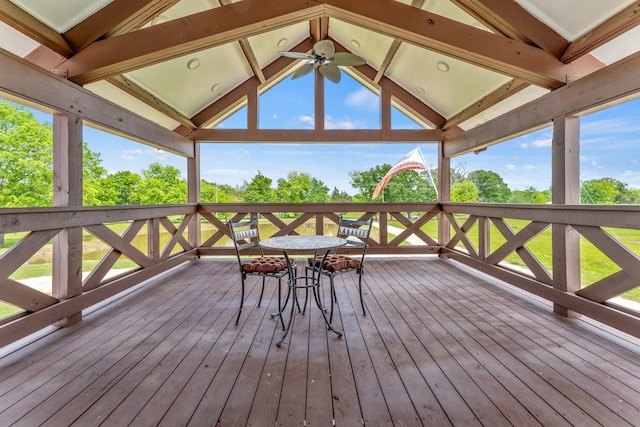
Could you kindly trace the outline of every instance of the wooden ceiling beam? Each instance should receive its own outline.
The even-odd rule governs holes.
[[[538,19],[515,1],[493,0],[451,0],[457,5],[468,13],[476,18],[489,28],[514,40],[529,44],[533,43],[559,59],[570,43],[554,30]]]
[[[310,28],[310,33],[311,37],[315,42],[326,39],[328,37],[329,19],[326,17],[320,17],[315,19],[314,19],[309,22]]]
[[[129,32],[141,27],[178,2],[180,0],[114,0],[64,33],[64,37],[75,53],[79,51],[90,44],[99,39]]]
[[[73,51],[64,38],[60,34],[8,0],[0,0],[0,21],[4,23],[60,55],[66,58],[73,54]]]
[[[316,2],[302,2],[298,0],[282,0],[267,7],[253,7],[248,9],[240,2],[191,15],[130,33],[94,42],[59,66],[66,71],[69,78],[79,84],[83,85],[115,75],[124,73],[170,59],[239,40],[263,33],[266,28],[272,30],[323,16],[324,6]]]
[[[0,51],[0,92],[15,97],[28,106],[32,104],[59,112],[80,115],[91,124],[127,138],[186,157],[194,157],[194,145],[192,141],[162,127],[94,94],[89,91],[39,68],[20,58],[7,52]]]
[[[440,142],[443,137],[443,131],[426,129],[418,130],[363,130],[359,129],[341,130],[283,130],[261,129],[254,130],[244,129],[198,129],[188,136],[198,142],[213,142],[230,143],[234,142],[257,143],[273,142],[284,143],[298,143],[302,142],[321,143],[359,143],[382,142],[396,143],[417,142]]]
[[[610,41],[640,24],[640,2],[637,1],[632,4],[571,43],[560,59],[564,62],[570,62],[589,53],[598,47]]]
[[[568,75],[587,73],[577,67],[564,64],[552,55],[542,49],[519,42],[469,26],[447,18],[420,10],[393,0],[370,0],[366,3],[359,0],[322,0],[328,17],[338,19],[460,60],[549,89],[554,89],[565,85]]]

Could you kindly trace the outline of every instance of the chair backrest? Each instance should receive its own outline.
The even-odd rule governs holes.
[[[347,239],[347,243],[346,247],[358,247],[362,249],[362,262],[364,258],[368,244],[370,232],[371,231],[373,219],[365,220],[354,220],[346,219],[341,217],[339,223],[337,236]]]
[[[260,238],[258,228],[258,221],[257,217],[255,217],[249,221],[237,222],[233,223],[230,219],[228,223],[231,235],[239,262],[241,262],[241,253],[246,250],[251,248],[258,247],[260,250],[260,254],[262,257],[262,250],[259,245]]]

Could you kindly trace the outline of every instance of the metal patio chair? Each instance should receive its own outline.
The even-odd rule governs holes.
[[[259,307],[264,293],[266,278],[273,278],[278,279],[279,305],[281,304],[281,284],[282,278],[289,275],[289,271],[284,257],[280,257],[264,256],[263,250],[259,245],[260,238],[258,228],[258,220],[255,216],[252,220],[241,222],[228,222],[238,261],[241,278],[241,298],[240,305],[236,320],[236,326],[239,322],[245,298],[245,283],[248,276],[257,276],[262,278],[262,286],[260,295],[257,306]],[[250,258],[242,256],[252,248],[257,248],[259,252],[259,256]],[[293,271],[295,271],[295,265],[293,265]],[[279,306],[279,312],[283,308]],[[286,299],[288,300],[288,290]]]
[[[327,257],[322,265],[322,257],[313,258],[309,258],[306,270],[319,269],[322,275],[329,277],[330,281],[330,289],[332,302],[331,307],[330,322],[332,321],[333,315],[333,303],[337,302],[334,281],[335,276],[347,273],[355,272],[358,276],[358,289],[363,315],[366,316],[366,312],[362,294],[362,276],[364,273],[364,261],[372,225],[373,219],[365,220],[354,220],[346,219],[341,217],[338,226],[338,231],[337,236],[347,239],[347,245],[342,248],[355,248],[358,255],[352,256],[341,255],[336,252],[327,256]]]

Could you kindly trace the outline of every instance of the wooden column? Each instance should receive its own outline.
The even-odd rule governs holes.
[[[443,202],[450,201],[450,158],[444,157],[444,142],[439,142],[438,147],[438,201]],[[440,212],[438,218],[438,239],[441,246],[446,245],[450,239],[450,225],[448,219],[443,212]]]
[[[390,91],[385,89],[384,87],[380,87],[380,120],[381,124],[382,140],[391,140],[391,132],[392,126],[391,113],[392,107],[391,100],[392,96]]]
[[[552,204],[580,204],[579,157],[579,118],[561,116],[553,119],[552,168]],[[580,271],[580,246],[579,233],[570,226],[561,224],[552,224],[553,282],[555,288],[563,291],[572,293],[577,291],[581,288]],[[564,307],[554,303],[554,311],[565,316],[572,317],[579,315]]]
[[[320,131],[324,130],[325,104],[325,92],[324,88],[325,82],[324,78],[317,68],[314,73],[314,123],[316,131]]]
[[[58,207],[77,207],[82,206],[83,189],[83,166],[82,119],[79,115],[71,114],[53,114],[53,206]],[[82,227],[74,227],[63,230],[54,237],[53,244],[52,287],[53,297],[60,299],[66,299],[79,295],[82,291]],[[58,326],[66,326],[76,323],[82,319],[82,313],[78,312],[58,322]]]
[[[187,158],[187,174],[188,196],[188,203],[200,203],[201,191],[201,182],[200,163],[201,159],[200,154],[200,142],[194,142],[194,158]],[[191,246],[195,248],[200,247],[200,237],[201,231],[199,214],[196,214],[189,223],[188,228],[188,240]]]

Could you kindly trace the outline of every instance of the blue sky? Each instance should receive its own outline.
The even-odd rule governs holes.
[[[435,167],[437,163],[437,145],[431,144],[208,144],[201,147],[201,175],[208,181],[235,186],[251,180],[259,171],[275,182],[292,171],[306,172],[322,181],[331,189],[335,187],[352,194],[357,191],[350,186],[349,171],[363,171],[385,163],[394,164],[415,147],[420,146],[427,165]],[[640,98],[581,118],[581,180],[611,177],[627,183],[634,188],[640,188]],[[549,188],[551,180],[551,127],[492,146],[477,155],[469,154],[452,159],[452,166],[469,172],[480,169],[491,170],[499,174],[512,190],[533,187],[540,190]],[[288,79],[261,96],[259,122],[260,128],[309,129],[313,127],[313,79],[309,76],[293,81]],[[329,129],[379,129],[379,108],[376,96],[343,73],[343,78],[339,85],[326,82],[325,127]],[[92,150],[100,153],[104,166],[110,173],[122,170],[130,170],[138,173],[153,162],[172,165],[186,173],[186,160],[178,156],[141,144],[123,139],[95,129],[85,128],[84,139]],[[246,111],[241,110],[219,126],[229,128],[246,128]],[[395,110],[392,116],[392,128],[418,128],[417,124]],[[51,121],[50,117],[38,114],[41,120]]]

